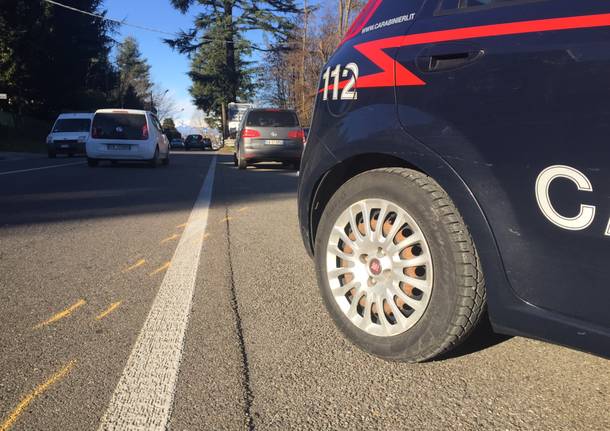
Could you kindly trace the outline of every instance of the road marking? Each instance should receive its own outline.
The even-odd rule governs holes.
[[[146,261],[145,259],[140,259],[133,265],[127,268],[122,271],[124,273],[129,272],[142,266],[145,265]]]
[[[153,276],[161,272],[163,272],[167,270],[171,267],[171,261],[168,261],[160,267],[158,268],[154,271],[149,274],[149,276]]]
[[[96,320],[101,320],[107,316],[111,313],[117,308],[121,305],[122,301],[117,301],[119,302],[112,303],[109,308],[108,308],[97,316],[96,315]]]
[[[160,243],[160,245],[164,244],[166,243],[180,238],[180,235],[176,234],[175,234],[171,236],[162,240]]]
[[[224,218],[219,222],[221,223],[225,223],[229,221],[233,220],[233,218],[229,216]]]
[[[182,223],[184,224],[177,225],[176,228],[178,229],[187,228],[185,227],[189,224],[187,223]]]
[[[99,430],[165,430],[168,423],[183,349],[185,333],[189,317],[203,242],[202,238],[207,226],[209,209],[212,195],[217,158],[214,156],[203,184],[190,216],[188,226],[176,249],[171,266],[166,274],[146,320],[130,355],[122,375],[116,387],[108,408],[101,421]],[[190,241],[191,237],[197,237],[198,241]]]
[[[236,212],[240,213],[244,212],[250,209],[248,208],[250,207],[243,207],[241,208]]]
[[[24,411],[34,399],[40,396],[52,386],[68,374],[76,364],[76,360],[72,360],[60,370],[43,383],[37,386],[32,392],[25,396],[10,414],[5,421],[0,424],[0,431],[7,431],[12,427]]]
[[[85,300],[81,299],[74,304],[68,308],[54,315],[47,320],[35,326],[34,329],[38,329],[42,327],[46,326],[71,315],[75,310],[86,304]]]
[[[26,169],[19,170],[4,172],[0,172],[0,176],[34,171],[49,169],[57,168],[67,166],[71,166],[79,164],[79,165],[83,165],[83,161],[78,161],[80,162],[75,162],[55,165]]]

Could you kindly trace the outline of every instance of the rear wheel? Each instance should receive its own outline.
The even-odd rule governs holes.
[[[442,188],[430,177],[410,169],[391,168],[370,171],[356,176],[341,187],[328,204],[322,216],[316,238],[315,255],[319,286],[326,306],[337,326],[353,343],[366,351],[386,359],[413,362],[428,360],[452,349],[467,337],[476,326],[485,308],[485,293],[484,280],[475,246],[457,209]]]
[[[149,166],[153,168],[155,168],[157,165],[159,157],[159,148],[157,147],[156,146],[155,151],[153,158],[149,161]]]
[[[87,163],[89,167],[97,167],[99,163],[99,161],[95,159],[89,158],[87,158]]]
[[[238,169],[243,170],[247,168],[248,166],[248,164],[246,160],[240,156],[238,152],[237,158],[238,157],[237,163],[238,167]]]
[[[165,166],[169,165],[170,161],[170,154],[169,149],[166,156],[162,161],[162,164]]]

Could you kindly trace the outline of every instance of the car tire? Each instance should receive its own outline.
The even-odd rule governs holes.
[[[388,360],[411,362],[426,361],[448,352],[466,339],[478,323],[486,308],[486,298],[484,278],[475,245],[463,220],[447,193],[430,177],[411,169],[387,168],[369,171],[352,178],[339,189],[327,204],[320,221],[315,242],[315,260],[319,287],[326,307],[337,326],[352,343],[369,353]],[[379,247],[377,257],[359,253],[367,247],[377,250],[377,242],[366,243],[359,238],[384,240],[388,247]],[[356,223],[360,237],[356,238],[351,225]],[[385,211],[381,225],[374,219],[380,217],[385,206]],[[364,268],[364,272],[358,270],[350,273],[350,268]],[[407,267],[408,260],[420,266]],[[344,289],[357,286],[348,291],[342,297]],[[364,219],[370,220],[368,231]],[[336,249],[342,256],[335,259]],[[371,208],[360,212],[357,208]],[[413,244],[401,249],[409,241]],[[393,315],[400,312],[399,319]],[[411,285],[404,283],[407,278]]]
[[[233,156],[233,162],[235,167],[238,167],[238,159],[236,153],[234,153]]]
[[[238,158],[237,164],[238,169],[243,170],[247,168],[248,166],[248,162],[241,157],[239,155]]]
[[[150,167],[152,168],[156,168],[159,158],[159,150],[158,145],[155,149],[155,152],[152,159],[148,162]]]
[[[99,161],[95,159],[89,158],[87,158],[87,165],[90,167],[97,167],[99,165]]]
[[[168,166],[170,163],[170,153],[169,150],[166,156],[162,161],[162,163],[164,166]]]
[[[50,159],[56,158],[56,153],[52,151],[48,151],[48,158],[52,158]]]

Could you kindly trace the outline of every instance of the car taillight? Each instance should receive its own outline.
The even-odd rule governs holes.
[[[290,131],[288,133],[288,138],[291,139],[300,139],[304,141],[304,132],[301,128],[300,130],[296,130]]]
[[[145,123],[142,127],[142,137],[143,139],[147,139],[149,136],[148,126]]]
[[[260,137],[261,135],[259,131],[251,129],[246,129],[243,129],[241,135],[242,138],[253,138]]]

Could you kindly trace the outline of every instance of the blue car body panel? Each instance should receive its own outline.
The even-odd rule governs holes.
[[[610,266],[605,262],[610,256],[610,174],[605,157],[610,136],[610,3],[591,0],[548,0],[480,1],[471,7],[458,7],[469,2],[430,0],[371,0],[323,71],[308,141],[303,158],[299,191],[299,216],[305,245],[312,254],[316,223],[325,201],[318,196],[327,177],[350,170],[350,161],[357,157],[382,156],[419,169],[434,178],[455,201],[474,238],[486,275],[490,319],[497,331],[543,339],[610,357]]]

